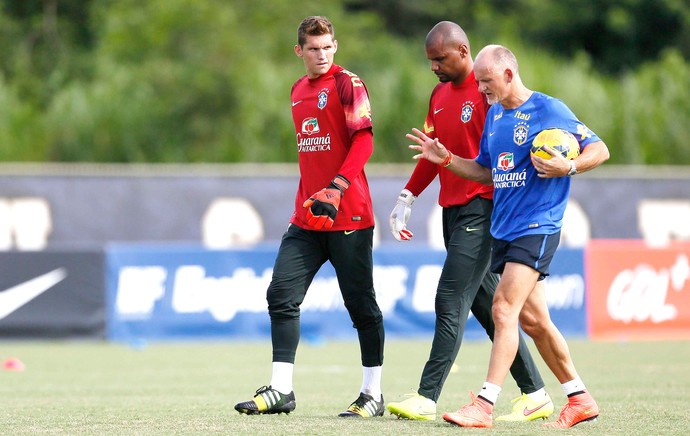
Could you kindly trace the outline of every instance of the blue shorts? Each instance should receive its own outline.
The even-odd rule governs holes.
[[[532,268],[540,273],[539,280],[542,280],[549,275],[549,267],[560,241],[560,231],[550,235],[529,235],[518,238],[512,241],[499,240],[495,239],[493,243],[493,248],[491,266],[491,271],[498,274],[503,274],[506,262],[513,262],[523,264]]]

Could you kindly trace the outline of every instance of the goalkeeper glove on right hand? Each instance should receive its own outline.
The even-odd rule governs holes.
[[[398,197],[397,202],[389,218],[389,226],[392,233],[396,240],[400,241],[409,240],[413,237],[413,233],[405,227],[411,214],[411,206],[416,198],[408,189],[403,189]]]
[[[307,213],[307,223],[316,229],[329,229],[333,226],[338,210],[340,202],[345,190],[349,187],[350,183],[345,177],[338,175],[330,182],[329,186],[312,195],[309,199],[304,202],[303,207],[308,208]]]

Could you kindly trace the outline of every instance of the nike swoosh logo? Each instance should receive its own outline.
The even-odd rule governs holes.
[[[3,319],[66,278],[67,274],[65,268],[57,268],[57,269],[12,287],[0,292],[0,319]]]
[[[490,131],[489,136],[493,136],[495,132],[491,132]]]
[[[481,229],[477,228],[472,228],[468,226],[465,230],[467,231],[465,232],[471,232],[478,231]]]
[[[355,232],[357,230],[351,230],[349,231],[344,231],[345,236],[346,235],[349,235]]]
[[[443,110],[445,108],[441,108],[439,109],[435,109],[434,111],[434,115],[435,115]]]
[[[523,412],[524,416],[528,416],[533,413],[546,406],[550,402],[546,402],[533,409],[524,408]]]
[[[302,100],[298,100],[300,101],[292,102],[292,105],[293,107],[302,102]]]

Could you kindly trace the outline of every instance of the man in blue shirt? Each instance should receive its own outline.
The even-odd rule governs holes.
[[[564,428],[595,419],[599,413],[598,406],[577,373],[566,342],[550,318],[546,301],[543,279],[549,274],[549,266],[558,245],[563,216],[569,194],[571,176],[597,167],[609,158],[608,147],[573,114],[562,101],[527,88],[520,79],[517,60],[511,51],[502,46],[490,45],[480,50],[475,61],[474,70],[479,89],[492,105],[488,112],[477,159],[468,159],[454,156],[436,139],[431,139],[416,128],[407,137],[415,142],[410,148],[421,152],[414,159],[423,158],[445,166],[459,176],[494,186],[494,206],[491,229],[494,238],[491,271],[502,274],[493,303],[495,334],[487,377],[478,396],[471,395],[472,402],[456,411],[442,415],[446,421],[465,427],[493,427],[493,408],[517,350],[520,326],[534,341],[545,362],[561,384],[568,400],[557,421],[544,425],[549,427]],[[544,148],[552,156],[549,160],[530,154],[532,142],[540,130],[559,128],[574,134],[580,145],[581,153],[576,159],[568,160],[549,147]]]
[[[429,357],[423,368],[417,391],[403,401],[389,403],[386,408],[397,417],[419,420],[435,420],[437,403],[451,368],[461,347],[466,324],[470,310],[492,339],[494,328],[491,314],[492,300],[500,277],[488,271],[491,255],[490,223],[493,207],[493,187],[462,178],[426,160],[420,160],[400,195],[389,222],[394,237],[401,241],[410,239],[413,233],[406,227],[414,199],[424,191],[434,179],[438,178],[440,189],[438,203],[443,209],[442,229],[447,254],[435,294],[435,329]],[[423,131],[433,138],[439,138],[452,153],[467,157],[474,157],[478,154],[486,117],[490,106],[477,88],[469,39],[463,29],[456,23],[443,20],[431,29],[425,40],[425,51],[433,72],[441,82],[432,90]],[[544,382],[524,339],[520,339],[517,354],[511,368],[511,374],[519,387],[521,395],[513,401],[513,408],[510,414],[497,417],[497,421],[528,421],[549,417],[554,411],[553,401],[546,392]]]

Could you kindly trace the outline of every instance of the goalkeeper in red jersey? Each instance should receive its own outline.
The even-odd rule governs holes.
[[[300,308],[312,279],[327,260],[335,269],[345,306],[358,333],[363,371],[363,381],[357,399],[339,417],[366,417],[382,416],[384,411],[381,386],[384,340],[383,318],[374,292],[372,249],[374,221],[372,202],[364,167],[373,151],[373,138],[370,103],[367,90],[360,77],[333,63],[338,46],[331,23],[326,17],[312,16],[304,19],[298,29],[298,43],[294,48],[296,55],[303,60],[306,72],[291,88],[292,116],[295,124],[300,177],[293,214],[288,228],[282,239],[267,292],[268,309],[270,317],[273,358],[271,383],[259,389],[252,400],[236,404],[235,408],[239,413],[254,414],[290,413],[296,406],[293,384],[293,372],[296,351],[300,337]]]
[[[417,391],[406,400],[387,404],[388,410],[398,417],[417,420],[434,420],[436,416],[436,405],[447,377],[460,349],[466,324],[470,310],[493,340],[495,327],[492,315],[492,302],[499,277],[489,271],[491,248],[490,222],[493,209],[493,186],[478,183],[457,176],[447,169],[448,161],[438,165],[426,160],[419,160],[409,180],[400,195],[390,217],[390,228],[396,240],[409,240],[413,233],[406,227],[413,202],[438,175],[440,186],[439,203],[442,208],[442,227],[447,254],[437,288],[435,299],[435,331],[428,360],[424,366]],[[434,26],[426,37],[425,50],[433,71],[440,81],[432,91],[424,127],[425,134],[440,141],[459,157],[474,158],[479,152],[479,146],[489,105],[486,99],[478,90],[474,73],[469,41],[463,29],[455,23],[444,21]],[[504,421],[529,421],[547,417],[553,413],[554,405],[546,391],[544,382],[524,340],[520,337],[518,351],[510,370],[521,392],[521,396],[515,399],[512,413],[497,418]]]

